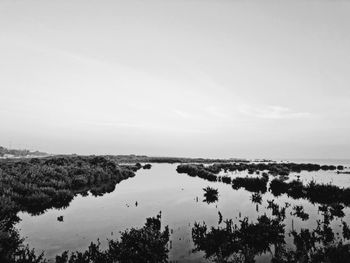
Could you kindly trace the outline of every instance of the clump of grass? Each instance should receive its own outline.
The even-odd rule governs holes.
[[[294,213],[292,214],[300,218],[304,221],[309,219],[309,214],[307,214],[304,210],[303,206],[297,205],[293,207]]]
[[[334,203],[330,205],[330,211],[331,215],[337,217],[341,218],[345,216],[345,213],[343,212],[344,206],[338,203]]]
[[[203,189],[205,193],[204,194],[204,198],[206,198],[202,201],[209,203],[207,204],[212,203],[218,201],[218,189],[215,189],[208,186],[209,187],[203,188]]]
[[[343,226],[342,230],[343,232],[343,238],[347,240],[349,240],[350,238],[350,229],[348,224],[344,221],[342,222]]]
[[[150,164],[145,164],[143,167],[143,169],[151,169],[152,165]]]
[[[261,204],[262,200],[262,195],[259,193],[253,193],[251,197],[252,202],[254,203]]]
[[[267,200],[268,205],[267,208],[272,210],[272,215],[277,217],[281,221],[285,219],[286,215],[286,213],[285,213],[287,205],[281,208],[280,207],[279,205],[274,202],[274,200]]]

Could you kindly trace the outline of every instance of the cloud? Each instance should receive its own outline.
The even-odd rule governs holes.
[[[175,115],[184,119],[190,119],[195,118],[195,116],[186,111],[181,110],[177,109],[173,109],[172,111]]]
[[[203,109],[205,113],[211,117],[227,120],[231,119],[232,117],[228,112],[218,107],[212,105],[207,107],[206,107]]]
[[[239,107],[239,111],[242,113],[253,117],[267,119],[294,119],[309,118],[313,115],[312,114],[308,112],[298,112],[286,107],[278,106],[274,105],[262,106],[258,107],[249,105],[243,105]]]
[[[163,133],[173,134],[180,133],[199,134],[208,133],[205,130],[197,128],[189,127],[185,127],[178,125],[168,125],[156,122],[135,123],[135,122],[117,122],[110,121],[112,122],[96,121],[85,121],[79,123],[91,126],[100,127],[104,128],[104,127],[113,129],[116,128],[123,128],[130,132],[135,131]],[[118,131],[118,129],[115,130]]]
[[[126,122],[117,122],[99,121],[81,121],[80,123],[88,125],[96,126],[113,127],[118,127],[135,128],[143,128],[146,127],[142,124],[138,124]]]

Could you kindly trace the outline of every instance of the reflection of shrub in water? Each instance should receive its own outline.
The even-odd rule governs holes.
[[[329,165],[310,164],[304,163],[286,163],[268,162],[264,163],[244,162],[246,163],[238,162],[232,162],[228,163],[215,163],[205,168],[206,170],[216,174],[223,170],[226,172],[229,171],[233,172],[240,171],[248,170],[248,173],[251,174],[256,173],[260,171],[267,171],[272,175],[276,176],[277,175],[288,176],[292,172],[300,173],[302,171],[309,171],[309,172],[313,171],[326,170],[324,171],[331,170],[342,170],[345,168],[339,164],[339,166]]]
[[[232,220],[225,220],[225,227],[212,227],[209,229],[205,223],[201,224],[195,223],[192,229],[192,235],[195,246],[195,251],[205,251],[205,258],[209,258],[216,262],[255,262],[255,257],[265,252],[270,252],[272,257],[271,262],[276,263],[299,262],[308,263],[325,262],[330,263],[337,262],[342,263],[349,262],[350,254],[350,244],[343,244],[341,238],[337,238],[330,226],[329,218],[325,215],[323,220],[318,222],[317,228],[313,230],[305,229],[301,229],[300,232],[293,231],[290,233],[295,246],[293,249],[288,248],[284,242],[285,226],[279,217],[273,218],[269,218],[265,215],[259,217],[256,223],[249,223],[248,218],[240,221],[240,225],[234,225]],[[344,239],[349,239],[350,235],[350,231],[347,224],[343,221],[343,235]]]
[[[289,204],[284,204],[286,205],[280,208],[280,206],[273,201],[275,200],[267,200],[268,204],[267,209],[271,209],[272,211],[272,215],[277,217],[279,220],[283,221],[286,217],[286,209],[288,205]]]
[[[345,216],[345,213],[343,212],[344,206],[338,203],[334,203],[330,205],[330,212],[333,216],[341,218]]]
[[[161,217],[159,213],[158,217],[147,218],[145,225],[141,228],[132,228],[121,233],[120,240],[109,240],[107,250],[101,250],[99,240],[96,244],[92,242],[86,251],[82,252],[76,252],[70,253],[67,251],[56,257],[56,263],[93,263],[136,262],[160,262],[168,262],[168,250],[167,246],[169,239],[169,230],[167,225],[161,232]],[[21,239],[17,230],[13,227],[14,221],[10,225],[6,226],[5,214],[1,214],[3,219],[0,223],[0,263],[46,263],[43,254],[37,255],[34,250],[29,249],[29,247],[23,245],[23,239]],[[0,212],[5,212],[4,208],[0,207]]]
[[[209,203],[207,204],[212,203],[218,201],[218,189],[215,189],[208,186],[209,187],[203,188],[203,189],[205,193],[204,194],[205,199],[202,201]]]
[[[95,157],[68,156],[64,157],[52,157],[40,159],[20,160],[4,160],[0,161],[0,169],[1,173],[0,180],[0,191],[13,201],[18,211],[23,210],[35,215],[42,213],[49,208],[62,208],[67,207],[76,194],[80,193],[85,194],[90,191],[97,195],[113,191],[116,184],[123,180],[135,175],[133,171],[140,168],[137,164],[131,167],[122,167],[104,157]]]
[[[343,238],[347,240],[349,240],[350,238],[350,230],[349,225],[345,222],[343,220],[342,224],[343,224],[342,230],[343,234]]]
[[[296,199],[300,198],[307,199],[313,203],[328,204],[337,204],[342,203],[349,206],[350,204],[350,188],[341,188],[334,185],[328,184],[318,184],[314,181],[312,181],[308,184],[304,186],[302,182],[294,180],[294,181],[288,183],[278,179],[273,179],[270,184],[270,190],[276,197],[282,194],[286,194],[291,197]]]
[[[157,217],[147,218],[145,226],[139,229],[132,228],[121,233],[121,237],[120,240],[109,240],[109,245],[107,250],[103,251],[100,248],[100,243],[91,243],[88,249],[84,252],[73,252],[69,257],[68,252],[64,252],[61,256],[56,256],[56,263],[77,263],[104,262],[108,263],[119,262],[147,262],[151,263],[156,262],[162,263],[163,262],[168,262],[168,250],[167,246],[169,239],[169,230],[167,225],[163,231],[161,231],[160,213]]]
[[[195,246],[196,246],[195,251],[204,251],[206,258],[210,258],[216,262],[236,262],[231,260],[235,259],[239,262],[254,262],[254,258],[256,254],[260,254],[269,250],[271,245],[274,244],[284,243],[284,226],[278,219],[271,219],[264,215],[259,217],[257,223],[249,223],[247,218],[241,221],[240,220],[240,225],[234,225],[232,220],[225,220],[225,227],[213,227],[209,229],[205,223],[201,224],[196,223],[192,229],[192,235]]]
[[[8,197],[0,196],[0,263],[10,263],[14,262],[23,263],[44,263],[43,254],[36,256],[34,250],[30,250],[28,247],[23,245],[23,240],[20,236],[18,232],[14,227],[15,224],[19,222],[20,219],[17,215],[17,208],[15,203]]]

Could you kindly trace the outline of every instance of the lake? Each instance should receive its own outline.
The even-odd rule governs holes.
[[[94,196],[90,193],[86,196],[77,195],[66,209],[50,209],[41,215],[33,216],[22,211],[18,216],[22,219],[17,225],[22,237],[26,237],[24,241],[38,252],[44,251],[46,258],[51,259],[66,250],[77,251],[84,251],[92,241],[100,240],[103,247],[107,245],[107,240],[120,237],[120,231],[133,227],[139,227],[143,226],[147,217],[155,216],[161,211],[163,226],[168,225],[171,231],[169,249],[169,260],[181,262],[207,262],[204,257],[204,251],[192,252],[195,247],[192,238],[191,230],[195,222],[204,222],[209,226],[218,226],[219,211],[225,219],[232,219],[237,222],[244,217],[248,217],[250,221],[255,221],[259,216],[264,214],[271,215],[271,210],[267,208],[267,200],[274,200],[275,204],[283,205],[287,202],[290,206],[286,211],[287,216],[285,222],[286,230],[291,229],[299,230],[303,228],[314,229],[317,225],[316,219],[322,219],[317,205],[302,199],[296,200],[288,197],[284,194],[278,197],[273,196],[269,191],[262,195],[262,201],[260,205],[251,201],[252,193],[243,189],[235,190],[230,185],[219,182],[209,182],[197,177],[191,177],[186,174],[179,174],[176,170],[177,164],[152,164],[152,168],[148,170],[140,170],[136,172],[136,176],[123,181],[116,185],[115,190],[102,196]],[[343,187],[350,187],[350,174],[338,174],[334,171],[303,172],[299,174],[301,180],[307,182],[315,179],[317,183],[330,183]],[[203,201],[204,188],[208,186],[218,189],[219,197],[217,202],[209,204]],[[331,225],[335,232],[341,233],[341,221],[350,222],[350,211],[347,207],[342,210],[346,214],[343,218],[336,217],[332,220]],[[302,205],[309,215],[309,219],[304,221],[296,216],[290,214],[295,205]],[[226,174],[233,178],[237,176],[243,177],[247,175],[247,171],[242,172],[221,172],[220,175]],[[256,257],[257,262],[268,262],[271,258],[269,252]],[[293,248],[291,236],[286,235],[286,241],[289,247]],[[350,162],[342,160],[335,163],[350,166]],[[292,173],[289,180],[295,179],[297,174]],[[58,216],[63,216],[63,223],[57,220]],[[321,164],[326,163],[331,165],[335,162],[317,162]],[[317,163],[314,159],[308,162]]]

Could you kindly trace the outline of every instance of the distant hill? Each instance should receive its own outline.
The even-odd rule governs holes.
[[[37,157],[44,156],[48,156],[48,154],[44,152],[34,151],[32,151],[24,149],[8,149],[4,147],[0,146],[0,158],[3,157],[10,157],[8,158],[15,157],[33,157],[33,156]]]

